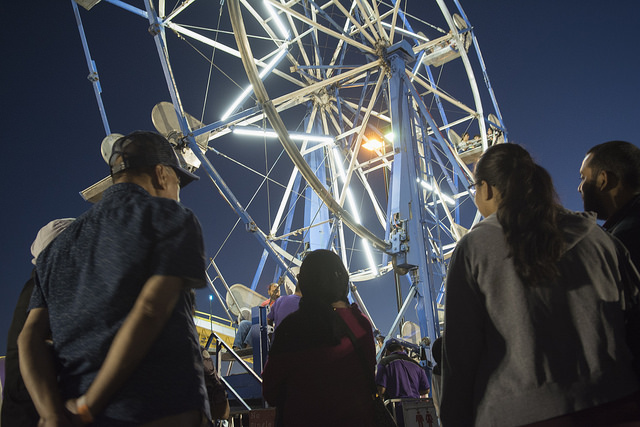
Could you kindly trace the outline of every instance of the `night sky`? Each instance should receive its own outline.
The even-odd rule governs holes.
[[[620,138],[638,144],[636,120],[640,120],[637,31],[640,4],[637,0],[586,1],[529,0],[469,0],[461,4],[474,27],[511,141],[523,144],[551,174],[563,204],[571,210],[581,210],[578,169],[586,150],[597,143]],[[99,150],[104,131],[92,88],[86,77],[88,72],[70,2],[4,2],[0,3],[2,56],[0,70],[0,123],[2,195],[0,273],[3,283],[0,293],[0,354],[4,354],[6,336],[16,299],[31,270],[30,246],[39,228],[54,218],[78,216],[90,206],[77,193],[109,174]],[[117,20],[106,21],[113,6],[103,2],[83,17],[88,34],[93,23],[102,31],[90,33],[89,45],[102,77],[119,72],[123,77],[115,88],[103,77],[104,101],[113,131],[125,133],[135,129],[152,129],[150,110],[156,102],[169,99],[154,49],[146,49],[145,55],[135,59],[118,55],[117,47],[150,40],[138,18],[119,11]],[[213,257],[229,232],[216,226],[235,216],[202,171],[197,172],[203,179],[181,191],[182,202],[194,210],[202,222],[208,257]],[[228,282],[250,284],[254,269],[242,261],[263,251],[241,224],[224,249],[236,255],[221,267]],[[202,311],[209,311],[208,290],[198,291],[198,306]],[[392,317],[395,302],[379,301],[376,311],[391,307],[379,326]],[[225,179],[237,185],[238,176],[231,167]],[[143,8],[142,1],[130,2]],[[155,61],[153,68],[142,65]]]

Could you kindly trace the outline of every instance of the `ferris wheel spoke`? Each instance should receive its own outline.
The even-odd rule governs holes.
[[[371,45],[375,45],[376,41],[372,35],[356,20],[352,13],[353,10],[356,5],[356,1],[352,2],[351,11],[348,11],[339,1],[335,1],[331,2],[343,13],[346,18],[344,26],[342,30],[343,33],[346,33],[350,22],[357,30],[350,33],[350,36],[353,36],[357,34],[361,34],[368,40]],[[340,40],[340,44],[345,41]]]
[[[380,14],[378,8],[378,2],[374,0],[370,3],[373,7],[373,11],[374,21],[378,27],[378,32],[382,40],[386,42],[387,44],[391,44],[391,40],[385,30],[382,24],[383,18]]]
[[[290,101],[299,101],[303,99],[309,99],[308,96],[317,92],[321,89],[334,84],[337,84],[343,80],[347,81],[351,78],[361,78],[369,70],[377,67],[382,63],[382,59],[378,59],[378,60],[353,69],[344,73],[322,81],[317,82],[308,86],[279,97],[272,100],[273,104],[277,106]]]
[[[376,111],[372,111],[371,115],[382,121],[383,121],[388,125],[392,124],[391,123],[391,118],[387,115],[383,113]],[[346,107],[352,111],[354,113],[357,111],[359,106],[355,102],[344,99],[341,99],[341,103]]]
[[[395,33],[396,31],[396,26],[398,15],[399,8],[401,1],[397,0],[395,0],[393,9],[390,11],[392,14],[392,20],[390,26],[389,40],[394,40]]]
[[[363,128],[366,128],[368,122],[376,102],[385,77],[385,73],[379,73],[378,79],[375,85],[367,106],[364,111],[361,121]],[[346,178],[345,180],[347,184],[350,182],[360,148],[362,139],[364,134],[362,132],[357,134],[355,140],[352,144],[352,149],[350,153],[349,165],[346,174]],[[340,197],[340,201],[343,202],[346,195],[343,191]],[[366,87],[362,89],[366,91]]]
[[[418,83],[422,87],[429,93],[433,93],[442,99],[447,101],[452,105],[476,118],[479,114],[474,110],[466,105],[434,87],[409,71],[407,71],[407,75],[414,81]]]
[[[237,49],[229,47],[224,44],[211,39],[211,38],[202,35],[183,26],[172,22],[168,20],[164,22],[165,27],[178,33],[184,36],[186,36],[227,53],[237,58],[241,58],[240,53]]]
[[[319,24],[319,23],[311,19],[310,19],[289,7],[280,3],[275,0],[266,0],[275,7],[283,11],[291,16],[315,29],[337,39],[342,40],[346,43],[366,53],[375,54],[375,50],[343,34]]]
[[[381,37],[376,27],[377,20],[373,16],[373,9],[369,3],[363,3],[363,0],[354,0],[354,1],[358,7],[357,10],[359,11],[360,15],[366,22],[364,27],[369,29],[376,40],[376,41],[380,41]],[[373,43],[374,46],[377,43]]]
[[[334,71],[340,72],[340,69],[336,68],[332,68],[340,59],[340,64],[343,64],[344,60],[345,50],[346,45],[343,39],[338,40],[332,56],[329,62],[329,69],[327,73],[327,77],[331,77]],[[334,0],[331,3],[335,4],[342,12],[346,18],[342,30],[343,33],[346,33],[349,27],[349,23],[353,23],[355,26],[360,24],[352,17],[351,12],[355,6],[355,2],[351,2],[351,11],[348,11],[338,2]]]
[[[291,42],[297,46],[298,50],[302,56],[302,63],[308,65],[311,63],[308,56],[305,48],[302,41],[304,36],[310,33],[311,29],[307,30],[302,33],[299,33],[297,28],[294,23],[293,18],[289,15],[285,14],[288,23],[290,28],[294,35],[294,36]],[[294,55],[289,55],[291,63],[295,67],[299,67],[300,63],[292,56]],[[305,75],[304,77],[307,83],[311,83],[311,79],[308,79]]]
[[[383,228],[385,227],[386,219],[386,214],[384,214],[375,194],[363,170],[365,166],[356,160],[355,165],[354,163],[355,172],[366,191],[374,209],[377,218]],[[334,125],[338,129],[338,125],[335,118],[336,109],[334,108],[329,116]],[[355,130],[353,133],[360,132],[360,127],[354,128],[352,123],[346,119],[345,120],[347,125]],[[390,163],[384,156],[380,156],[384,163],[390,170]],[[376,161],[379,159],[373,159],[368,162]],[[341,136],[337,136],[337,140],[341,139]]]
[[[230,47],[223,43],[214,40],[208,37],[198,33],[183,26],[169,21],[164,22],[165,27],[177,33],[197,41],[233,56],[233,57],[240,58],[240,53],[237,49]],[[276,69],[273,72],[283,78],[297,85],[302,85],[299,81],[284,73]],[[255,64],[263,68],[265,68],[269,65],[260,59],[254,59]],[[265,57],[267,58],[277,53],[277,48]]]
[[[194,0],[184,0],[178,7],[174,8],[171,12],[166,18],[166,20],[170,21],[172,20],[186,9],[196,1]],[[162,18],[165,14],[165,0],[160,0],[159,5],[160,5],[159,10],[159,16]]]

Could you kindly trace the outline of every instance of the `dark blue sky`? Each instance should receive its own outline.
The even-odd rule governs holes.
[[[552,175],[564,206],[578,211],[582,206],[577,189],[580,163],[587,148],[610,139],[624,139],[638,144],[636,120],[640,120],[637,31],[640,1],[626,0],[568,2],[553,0],[472,0],[462,4],[475,30],[511,141],[522,143]],[[0,69],[0,125],[2,194],[0,272],[3,283],[0,293],[0,354],[4,354],[6,336],[17,295],[31,272],[29,248],[39,228],[54,218],[77,216],[89,207],[77,193],[108,174],[98,150],[104,132],[91,86],[86,79],[87,69],[70,2],[39,2],[31,6],[24,2],[1,2],[0,13],[4,18],[0,31],[2,59]],[[104,81],[105,101],[114,132],[152,128],[149,111],[157,101],[169,99],[165,90],[159,96],[155,87],[164,87],[159,67],[140,69],[140,64],[153,60],[156,52],[147,48],[148,56],[136,60],[112,54],[97,61],[101,75],[121,71],[137,71],[130,80],[122,80],[117,90]],[[219,230],[215,224],[234,215],[206,178],[182,191],[183,204],[194,208],[204,227],[208,256],[214,256],[228,230]],[[102,45],[123,46],[146,39],[128,28],[146,31],[132,16],[118,19],[101,34],[93,34],[89,44],[94,57],[98,57]],[[237,253],[237,263],[221,266],[229,282],[248,284],[254,270],[241,263],[247,253],[262,252],[253,237],[236,238],[231,249]],[[208,311],[207,290],[198,294],[200,309]],[[96,14],[84,21],[86,26],[105,18]]]

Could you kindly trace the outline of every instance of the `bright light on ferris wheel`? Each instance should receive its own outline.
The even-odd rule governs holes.
[[[384,146],[382,142],[375,139],[369,139],[366,143],[362,144],[362,147],[370,151],[375,151],[380,149]]]
[[[334,155],[335,164],[344,185],[346,180],[346,176],[343,165],[343,159],[338,147],[339,146],[334,146],[332,151]],[[371,251],[371,247],[369,243],[366,239],[362,239],[362,246],[371,270],[377,275],[379,272],[373,258]],[[346,192],[346,198],[356,223],[361,224],[360,216],[355,204],[353,196],[348,186],[345,190]]]
[[[290,32],[286,29],[275,10],[270,3],[266,0],[264,2],[264,3],[270,15],[275,22],[281,34],[285,40],[289,40],[290,38]]]
[[[362,147],[370,151],[375,151],[379,150],[384,147],[384,142],[377,140],[379,139],[373,138],[371,138],[366,140],[366,142],[362,144]],[[385,139],[390,142],[393,142],[394,138],[394,136],[393,132],[390,132],[384,135],[384,139]]]
[[[435,188],[436,192],[440,198],[442,200],[448,204],[451,205],[455,205],[455,200],[449,196],[441,192],[439,188]],[[421,186],[429,191],[434,191],[434,187],[430,184],[425,181],[421,180],[418,177],[417,181]]]
[[[237,126],[233,128],[233,134],[266,138],[277,138],[278,136],[276,132],[272,130],[250,127]],[[334,138],[327,136],[303,133],[288,132],[290,139],[294,141],[302,141],[315,142],[327,144],[334,144]]]
[[[334,143],[334,138],[326,136],[301,133],[291,133],[290,131],[289,136],[292,140],[314,142],[322,143],[326,144],[331,143],[333,146],[332,152],[334,157],[334,161],[339,176],[344,184],[346,180],[346,174],[343,165],[343,159],[338,147]],[[251,127],[244,127],[238,126],[233,128],[233,134],[257,137],[268,138],[278,138],[276,131]],[[346,194],[346,200],[356,223],[361,224],[361,219],[354,200],[355,200],[349,187],[345,188]],[[377,275],[379,271],[373,257],[370,244],[366,239],[363,239],[362,246],[371,270]]]
[[[259,74],[260,79],[262,79],[268,74],[277,66],[280,61],[287,53],[286,44],[283,44],[280,48],[278,53],[267,65]],[[246,100],[246,99],[253,90],[252,84],[248,86],[248,87],[244,89],[240,96],[237,98],[223,115],[220,119],[225,120],[234,113],[240,104]]]

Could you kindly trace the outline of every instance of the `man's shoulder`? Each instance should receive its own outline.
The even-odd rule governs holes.
[[[628,212],[627,215],[623,216],[618,223],[613,226],[612,229],[613,230],[617,229],[627,231],[636,231],[640,230],[640,209],[637,211]]]
[[[605,229],[614,236],[622,241],[632,253],[640,247],[640,197],[636,197],[631,205],[618,215],[613,221],[609,220],[604,225]]]
[[[113,206],[121,206],[129,204],[141,210],[151,208],[160,211],[166,211],[172,215],[193,215],[193,212],[179,202],[165,197],[154,197],[139,185],[131,183],[118,183],[106,190],[102,200],[95,206],[108,209]]]
[[[406,353],[394,353],[381,359],[380,363],[382,366],[386,366],[392,363],[397,362],[403,364],[407,363],[414,364],[419,366],[418,362],[409,357]]]
[[[289,295],[285,295],[280,297],[275,301],[274,306],[277,304],[280,305],[287,303],[298,301],[300,300],[300,296],[293,294]]]
[[[201,226],[196,216],[190,209],[175,201],[170,199],[158,197],[150,197],[139,207],[138,216],[138,220],[142,221],[142,225],[150,227],[156,232],[162,234],[163,233],[197,235],[201,233]]]
[[[603,226],[605,229],[613,234],[640,228],[640,195],[636,195],[633,199],[615,213],[605,222]]]

